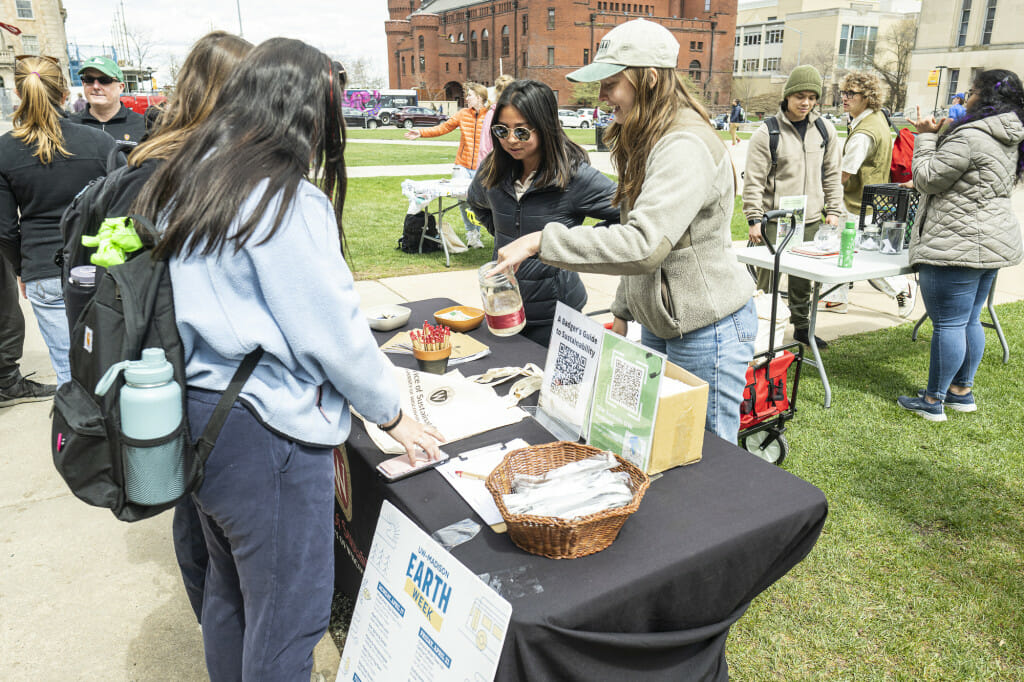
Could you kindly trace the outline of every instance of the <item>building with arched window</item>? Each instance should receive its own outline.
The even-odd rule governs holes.
[[[502,73],[518,78],[531,78],[545,82],[556,92],[560,105],[574,104],[573,85],[564,79],[566,74],[588,63],[596,53],[601,37],[617,25],[639,17],[660,23],[673,32],[681,46],[677,67],[694,82],[710,104],[724,105],[729,101],[736,19],[736,0],[649,0],[635,3],[595,0],[388,0],[390,20],[384,23],[388,41],[389,87],[400,89],[417,89],[422,100],[462,100],[462,83],[469,79],[489,86]],[[406,58],[421,69],[407,73],[403,66]]]

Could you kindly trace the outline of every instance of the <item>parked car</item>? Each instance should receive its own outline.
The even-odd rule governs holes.
[[[345,124],[348,128],[356,128],[375,129],[383,125],[382,120],[363,111],[352,107],[343,107],[343,113]]]
[[[415,126],[434,126],[446,120],[448,116],[439,113],[428,108],[422,107],[409,106],[400,108],[392,115],[391,120],[397,127],[403,127],[407,129],[411,129]]]
[[[119,98],[123,106],[144,116],[149,107],[156,106],[161,107],[165,103],[167,98],[163,95],[155,94],[143,94],[134,93],[127,95],[123,95]]]
[[[567,110],[558,110],[558,116],[562,127],[579,128],[587,128],[591,127],[591,120],[580,116],[576,112]]]
[[[716,130],[723,130],[728,129],[729,125],[729,114],[723,113],[718,115],[712,119],[712,124]]]

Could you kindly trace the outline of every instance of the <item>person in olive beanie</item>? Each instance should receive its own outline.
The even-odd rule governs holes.
[[[840,147],[835,130],[830,122],[823,120],[824,140],[816,122],[820,117],[815,108],[822,92],[822,79],[816,68],[803,64],[794,69],[787,80],[779,110],[774,116],[779,128],[776,166],[772,166],[771,143],[767,124],[763,123],[750,138],[743,187],[743,211],[748,221],[750,241],[756,244],[762,243],[764,232],[774,242],[777,236],[777,223],[762,224],[764,214],[779,207],[782,196],[807,196],[803,240],[812,240],[822,222],[837,227],[846,213],[840,169]],[[788,279],[789,304],[795,340],[810,346],[810,306],[812,282],[791,275]],[[757,274],[758,287],[767,292],[771,290],[771,272],[761,268]],[[822,351],[829,344],[815,336],[814,343]]]

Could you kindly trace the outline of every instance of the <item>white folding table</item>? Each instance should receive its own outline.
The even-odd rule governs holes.
[[[429,205],[435,198],[439,202],[434,213],[437,225],[438,237],[427,236],[426,224],[419,243],[419,252],[422,253],[423,240],[432,241],[441,245],[445,256],[446,267],[450,267],[450,257],[447,240],[445,239],[442,222],[445,214],[458,206],[458,201],[466,199],[471,180],[467,179],[444,179],[415,181],[407,178],[401,185],[402,194],[410,201],[408,215],[422,212],[429,214]],[[448,206],[444,206],[444,198],[453,198],[457,202]]]
[[[821,296],[822,285],[827,285],[826,294],[840,285],[846,283],[912,273],[907,251],[894,255],[884,255],[878,252],[860,251],[855,254],[853,268],[840,268],[837,264],[838,257],[816,258],[803,256],[789,252],[783,254],[780,261],[780,273],[807,279],[813,283],[809,315],[808,338],[813,360],[803,360],[817,368],[825,390],[824,408],[829,408],[831,404],[831,387],[815,339],[815,331],[818,303]],[[765,245],[735,249],[737,259],[742,263],[772,270],[774,266],[774,257]]]

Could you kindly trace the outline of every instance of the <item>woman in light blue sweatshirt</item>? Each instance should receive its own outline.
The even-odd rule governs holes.
[[[343,258],[341,217],[345,191],[343,103],[346,74],[340,64],[300,41],[277,38],[257,46],[225,83],[212,114],[146,184],[135,208],[145,215],[158,218],[162,233],[156,254],[169,258],[178,327],[185,349],[189,420],[195,437],[202,431],[241,358],[259,346],[265,352],[232,410],[206,464],[204,486],[194,495],[210,556],[202,616],[206,661],[211,680],[263,679],[284,680],[309,679],[313,649],[328,625],[333,584],[333,448],[347,440],[351,406],[393,436],[412,457],[420,450],[437,459],[440,434],[402,415],[391,364],[379,350],[359,309],[352,276]],[[321,178],[319,188],[305,178]]]

